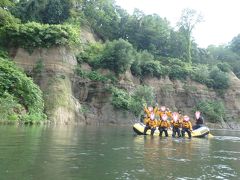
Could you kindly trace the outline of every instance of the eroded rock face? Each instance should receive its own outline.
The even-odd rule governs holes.
[[[14,61],[27,72],[33,72],[34,67],[36,67],[37,62],[42,61],[44,65],[44,69],[35,78],[36,82],[40,85],[41,89],[43,90],[47,115],[55,124],[67,124],[71,123],[86,124],[131,124],[135,117],[130,113],[125,111],[117,110],[111,105],[111,95],[108,84],[99,82],[94,82],[89,80],[74,76],[74,70],[77,64],[74,54],[68,49],[64,47],[55,47],[48,49],[36,49],[30,54],[26,51],[20,48],[11,52]],[[224,101],[226,109],[226,119],[228,123],[221,126],[233,128],[237,127],[233,121],[240,122],[240,80],[232,73],[230,73],[231,86],[225,93],[220,96],[214,91],[203,85],[190,80],[183,82],[176,80],[177,81],[172,81],[168,78],[159,79],[150,77],[140,81],[139,79],[131,75],[130,71],[128,71],[119,78],[119,86],[131,91],[141,84],[141,83],[153,87],[158,105],[164,105],[170,108],[174,111],[181,110],[185,113],[193,117],[192,109],[199,101],[208,100],[220,100]],[[82,68],[86,71],[90,71],[92,69],[85,63]],[[105,70],[100,70],[104,73],[109,73]]]
[[[20,48],[12,50],[10,54],[18,66],[22,67],[25,71],[33,76],[35,81],[38,83],[43,92],[45,104],[45,110],[48,117],[53,123],[58,124],[66,124],[76,122],[80,123],[84,121],[84,117],[81,112],[81,105],[75,98],[72,94],[72,89],[71,76],[73,76],[75,67],[78,64],[74,55],[68,48],[64,47],[53,47],[48,49],[43,48],[35,49],[31,54],[25,50]],[[39,62],[42,64],[41,69],[38,69],[38,72],[34,72]]]
[[[39,61],[43,62],[45,71],[59,72],[63,72],[67,74],[73,74],[74,69],[77,64],[76,58],[69,48],[63,47],[53,47],[51,48],[37,48],[31,53],[30,53],[25,50],[21,48],[11,50],[10,54],[14,59],[14,60],[19,66],[24,68],[27,71],[31,71],[36,65]]]

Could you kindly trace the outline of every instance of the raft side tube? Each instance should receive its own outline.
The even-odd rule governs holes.
[[[201,127],[192,131],[192,137],[196,137],[201,138],[206,137],[210,132],[209,128],[204,126],[202,127]],[[145,126],[143,123],[136,123],[133,125],[133,129],[135,133],[139,135],[143,135],[144,130]],[[154,133],[153,135],[155,136],[159,136],[159,132],[158,128],[157,128]],[[146,134],[149,135],[151,135],[151,130],[147,130]],[[171,136],[172,134],[172,130],[168,130],[168,135]],[[188,137],[187,133],[185,133],[185,136]],[[164,132],[163,135],[164,137]]]

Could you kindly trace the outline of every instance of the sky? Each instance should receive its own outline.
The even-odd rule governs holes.
[[[209,45],[225,45],[231,41],[234,37],[240,34],[240,9],[239,11],[240,4],[240,0],[116,0],[116,4],[127,10],[131,15],[135,8],[136,8],[142,11],[146,14],[151,14],[156,13],[162,18],[166,17],[168,21],[170,21],[172,27],[175,27],[180,18],[183,9],[188,8],[196,10],[198,14],[202,15],[204,21],[196,25],[195,29],[193,31],[192,35],[195,41],[199,47],[205,48]]]

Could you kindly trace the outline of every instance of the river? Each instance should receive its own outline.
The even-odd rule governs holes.
[[[0,180],[7,180],[77,180],[81,179],[85,180],[132,179],[177,179],[181,180],[186,179],[240,179],[240,131],[222,131],[218,130],[212,131],[214,138],[209,139],[205,138],[201,139],[195,138],[190,139],[164,138],[145,136],[135,136],[131,127],[103,126],[87,126],[83,127],[79,126],[61,126],[57,127],[39,126],[25,126],[21,127],[11,126],[0,126]]]

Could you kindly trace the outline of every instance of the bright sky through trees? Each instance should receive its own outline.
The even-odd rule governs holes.
[[[175,28],[176,22],[180,20],[182,9],[188,8],[194,9],[203,16],[204,22],[197,24],[193,32],[193,36],[195,40],[199,46],[205,48],[211,44],[217,45],[226,44],[232,40],[232,38],[240,34],[240,23],[239,21],[240,13],[239,9],[240,5],[240,0],[116,0],[117,4],[128,11],[131,15],[135,7],[141,10],[146,14],[151,14],[155,13],[160,15],[161,17],[165,17],[171,22],[171,26]]]

